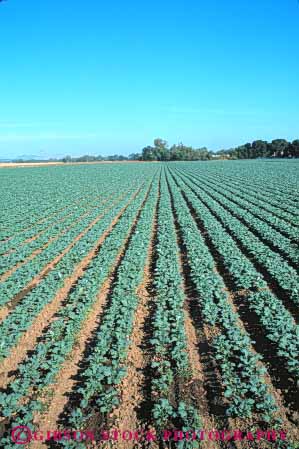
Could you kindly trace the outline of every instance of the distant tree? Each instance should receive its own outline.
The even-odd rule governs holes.
[[[270,155],[270,151],[269,146],[267,141],[259,140],[257,140],[252,143],[252,158],[261,157],[266,157]]]
[[[154,147],[150,146],[147,146],[142,149],[142,159],[146,161],[151,161],[156,160],[156,152]]]
[[[299,157],[299,139],[297,139],[293,141],[291,145],[291,156],[295,157]]]
[[[229,155],[233,159],[243,159],[265,157],[299,157],[299,139],[295,140],[291,143],[284,139],[276,139],[271,142],[260,140],[253,141],[252,144],[248,143],[228,150],[221,150],[216,153],[220,155],[225,154]]]
[[[272,152],[274,156],[279,157],[286,157],[287,155],[289,143],[287,140],[283,139],[274,139],[276,140],[272,140],[270,147]]]
[[[72,157],[68,155],[66,156],[62,159],[62,162],[66,163],[71,162],[72,162]]]
[[[81,156],[75,159],[76,162],[92,162],[96,161],[96,157],[94,156],[86,155],[82,155],[84,156]]]
[[[141,159],[141,154],[139,153],[133,153],[129,155],[128,159],[131,160],[135,160],[137,161]]]

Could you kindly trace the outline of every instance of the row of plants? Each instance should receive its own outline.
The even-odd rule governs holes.
[[[13,251],[6,255],[1,257],[0,262],[0,275],[11,269],[17,264],[26,260],[33,252],[38,250],[42,251],[45,247],[49,246],[48,243],[51,239],[51,244],[53,244],[70,229],[76,225],[80,220],[88,215],[93,210],[98,210],[99,205],[105,204],[110,199],[112,199],[114,195],[110,193],[110,195],[104,195],[102,201],[97,200],[93,202],[94,203],[87,208],[85,205],[75,208],[74,213],[59,221],[48,228],[35,239],[22,245],[20,241],[18,251]]]
[[[196,409],[181,396],[181,392],[176,393],[177,385],[188,383],[192,377],[188,356],[184,322],[185,321],[183,305],[185,297],[183,289],[183,283],[179,259],[179,251],[170,196],[167,185],[164,170],[163,172],[160,189],[160,196],[157,219],[157,240],[155,251],[157,255],[154,276],[155,299],[156,307],[152,321],[153,331],[151,342],[153,349],[153,356],[151,366],[153,377],[151,387],[151,395],[153,403],[153,418],[155,426],[158,430],[176,427],[183,430],[197,429],[201,427],[201,422]],[[179,446],[183,447],[188,446],[188,442],[181,442]],[[189,446],[193,446],[190,441]]]
[[[262,178],[257,180],[257,184],[255,181],[256,175],[252,176],[250,172],[246,178],[238,176],[236,178],[243,181],[245,185],[248,183],[250,187],[256,190],[260,190],[261,186],[266,196],[274,200],[284,202],[287,207],[296,208],[296,204],[298,204],[297,195],[297,187],[293,184],[298,180],[289,178],[289,174],[284,172],[279,173],[284,188],[282,189],[280,185],[278,185],[276,175],[277,177],[277,171],[273,170],[271,174],[267,169],[263,173]]]
[[[109,204],[107,199],[97,207],[93,209],[85,216],[80,220],[74,223],[66,232],[61,234],[59,239],[53,241],[41,252],[11,273],[11,275],[2,282],[0,286],[0,307],[8,303],[19,293],[25,288],[27,284],[33,280],[48,264],[66,250],[70,245],[74,246],[76,243],[76,238],[83,232],[89,234],[89,228],[95,220],[101,221],[105,214],[109,214],[112,204],[121,200],[121,196]],[[64,255],[62,259],[66,256]]]
[[[22,229],[18,232],[14,234],[14,225],[10,227],[12,233],[10,237],[7,241],[0,243],[0,254],[4,254],[19,248],[27,240],[33,238],[46,231],[58,222],[63,220],[74,213],[78,208],[82,208],[86,204],[86,208],[97,201],[100,202],[104,200],[108,195],[117,194],[117,191],[121,190],[125,190],[135,185],[136,189],[144,177],[145,173],[141,173],[132,180],[130,176],[126,179],[115,176],[118,172],[112,175],[109,180],[109,191],[106,187],[108,181],[104,175],[100,183],[97,184],[97,188],[94,187],[90,189],[91,192],[95,192],[95,194],[91,194],[86,192],[84,197],[81,197],[82,191],[82,186],[75,201],[68,203],[67,201],[67,197],[64,199],[65,203],[62,208],[57,208],[57,210],[48,216],[44,217],[41,221],[38,221],[28,228]],[[151,176],[154,174],[149,169],[149,171]],[[27,217],[26,215],[23,220],[26,221]],[[60,201],[58,204],[61,206]]]
[[[49,166],[45,167],[6,169],[1,169],[1,194],[0,205],[1,211],[0,224],[0,247],[5,242],[1,242],[4,238],[10,238],[18,232],[22,232],[31,227],[38,226],[39,221],[43,225],[51,224],[55,215],[64,209],[71,209],[77,205],[78,201],[82,202],[86,199],[92,199],[104,193],[107,188],[107,184],[119,184],[120,189],[130,180],[132,184],[137,180],[142,181],[143,177],[153,176],[156,168],[152,165],[146,167],[142,166],[113,164],[114,165],[106,165],[54,167]]]
[[[280,230],[286,232],[292,237],[299,224],[297,214],[290,213],[281,208],[281,202],[276,206],[271,205],[270,201],[276,197],[265,197],[260,193],[250,191],[249,186],[244,186],[239,182],[232,179],[228,181],[220,177],[213,178],[208,174],[207,179],[208,181],[217,183],[217,185],[221,184],[226,188],[222,191],[228,190],[227,189],[233,193],[235,197],[243,199],[250,203],[250,206],[256,206],[259,211],[263,210],[263,219],[276,226]]]
[[[224,388],[224,395],[228,401],[227,415],[246,418],[258,413],[261,418],[267,422],[271,421],[277,409],[275,402],[269,391],[264,379],[265,369],[257,363],[262,358],[251,351],[251,339],[238,325],[238,316],[233,311],[229,303],[227,294],[222,279],[215,269],[215,262],[201,235],[180,191],[173,180],[168,177],[170,187],[183,241],[186,248],[191,277],[196,289],[204,320],[214,329],[217,335],[213,338],[212,345],[215,350],[215,357],[219,364]]]
[[[242,253],[234,241],[221,225],[210,212],[208,208],[203,204],[189,187],[175,174],[175,181],[193,207],[197,217],[203,222],[207,233],[217,251],[221,256],[223,263],[233,280],[237,288],[249,291],[244,298],[248,305],[258,316],[262,326],[265,337],[274,342],[277,348],[277,354],[284,359],[288,372],[296,378],[298,376],[299,364],[299,350],[298,327],[295,323],[293,318],[278,298],[271,291],[266,291],[267,285],[261,274],[256,271],[253,265]],[[221,310],[216,308],[211,300],[204,304],[203,311],[213,325],[217,313],[221,315]],[[209,296],[208,290],[213,284],[213,279],[217,275],[208,277],[206,272],[203,271],[201,280],[204,290],[199,291],[200,294]],[[207,264],[207,268],[212,269],[213,261],[211,258]],[[197,254],[197,262],[199,266],[203,263]],[[195,234],[195,229],[193,225],[193,231]]]
[[[295,269],[289,266],[287,262],[283,258],[273,251],[266,245],[261,242],[249,229],[223,207],[214,200],[201,189],[192,182],[184,177],[184,181],[187,186],[191,187],[201,201],[207,205],[212,212],[228,231],[232,235],[240,242],[253,259],[257,261],[271,276],[277,283],[280,287],[294,303],[299,304],[299,277]]]
[[[113,270],[117,258],[129,237],[132,226],[146,198],[144,192],[131,202],[119,220],[103,242],[98,253],[91,261],[84,273],[74,286],[67,300],[67,304],[59,310],[56,316],[30,356],[25,359],[18,367],[15,380],[10,383],[6,391],[0,394],[0,402],[3,412],[3,416],[8,418],[12,426],[24,423],[32,423],[34,413],[42,408],[42,403],[37,399],[44,388],[52,384],[57,374],[74,346],[78,334],[84,325],[84,322],[96,300],[102,286]],[[152,198],[157,189],[157,181],[154,181],[155,185],[152,189]],[[7,438],[6,443],[10,443]]]
[[[258,180],[257,186],[255,183],[256,173],[250,173],[247,177],[234,172],[230,177],[225,172],[224,179],[230,184],[232,184],[242,188],[255,197],[262,200],[268,204],[272,205],[278,209],[286,211],[292,217],[297,215],[297,207],[295,203],[296,199],[296,192],[288,189],[285,179],[281,179],[281,184],[276,189],[277,183],[277,175],[282,177],[282,172],[269,174],[268,171],[265,171],[262,178]],[[224,181],[222,176],[221,176],[220,182]],[[271,186],[271,179],[275,178]],[[283,190],[280,186],[283,185]]]
[[[295,225],[290,223],[295,220],[293,216],[270,206],[265,204],[265,202],[251,197],[246,190],[238,186],[238,189],[230,184],[223,182],[221,184],[216,180],[208,176],[203,177],[196,174],[196,172],[189,172],[198,182],[206,184],[214,190],[244,209],[276,229],[280,234],[284,235],[293,242],[298,242],[298,229]],[[277,216],[276,209],[283,215],[283,220]],[[292,246],[293,251],[296,246]]]
[[[95,196],[96,188],[87,189],[82,196],[82,176],[79,176],[71,184],[67,178],[67,172],[62,177],[60,172],[56,170],[54,172],[42,169],[32,170],[25,169],[24,171],[16,170],[10,170],[10,175],[8,180],[4,175],[5,185],[3,188],[3,204],[7,194],[10,201],[3,205],[3,215],[1,216],[0,239],[9,238],[13,235],[36,226],[40,223],[48,223],[60,212],[72,208],[78,201],[82,201],[86,198]],[[55,201],[53,201],[53,193],[55,196]],[[5,170],[0,173],[5,174]]]
[[[87,210],[89,205],[91,205],[97,201],[98,203],[108,195],[102,194],[89,200],[79,200],[77,204],[75,203],[65,207],[63,210],[56,213],[52,215],[47,219],[37,223],[33,226],[29,227],[29,229],[23,230],[13,235],[6,241],[0,244],[0,255],[8,255],[17,250],[19,250],[22,245],[30,246],[30,243],[26,243],[31,239],[36,239],[37,241],[41,235],[51,229],[55,230],[55,228],[78,212],[78,210],[85,208]]]
[[[220,206],[224,206],[234,216],[241,219],[248,227],[257,233],[257,236],[261,236],[265,240],[290,259],[295,264],[299,262],[299,249],[292,245],[291,241],[266,223],[258,218],[243,206],[246,205],[246,201],[239,201],[235,199],[231,200],[228,193],[222,193],[224,189],[217,188],[213,183],[210,188],[208,181],[196,178],[187,175],[190,180],[197,186],[220,204]],[[297,230],[297,236],[299,231]]]
[[[101,323],[93,339],[93,346],[91,354],[86,358],[86,367],[77,386],[78,404],[74,409],[70,410],[68,421],[68,425],[74,428],[85,429],[92,417],[97,417],[101,424],[106,422],[107,416],[119,403],[119,386],[121,381],[126,374],[126,358],[130,343],[130,337],[133,328],[136,310],[139,302],[138,289],[142,282],[151,238],[151,234],[158,196],[158,180],[156,179],[136,221],[126,249],[121,262],[117,269],[115,282],[108,299],[108,305],[102,318]],[[63,446],[69,448],[85,448],[84,444],[79,444],[73,441],[63,441]]]
[[[113,219],[121,213],[123,208],[127,207],[130,201],[140,202],[148,189],[148,181],[137,193],[124,195],[122,200],[111,206],[110,210],[79,240],[73,246],[42,281],[26,295],[0,324],[0,360],[8,355],[11,349],[17,342],[23,333],[27,330],[41,310],[53,299],[58,291],[65,283],[66,278],[72,275],[76,266],[95,246],[101,235],[109,230]]]

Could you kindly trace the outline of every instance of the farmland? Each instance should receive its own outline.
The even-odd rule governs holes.
[[[217,448],[298,448],[299,409],[298,398],[299,370],[299,194],[299,161],[232,161],[78,165],[1,168],[0,292],[0,428],[3,448],[16,448],[9,432],[14,426],[25,425],[34,430],[74,429],[81,430],[99,429],[150,430],[158,436],[154,441],[108,441],[107,447],[123,448],[144,447],[169,447],[159,437],[164,429],[194,430],[203,429],[239,430],[244,433],[270,429],[284,430],[288,439],[271,442],[246,439],[217,442]],[[101,447],[87,442],[65,441],[31,441],[29,448],[70,448]],[[182,441],[170,447],[212,447],[212,441]]]

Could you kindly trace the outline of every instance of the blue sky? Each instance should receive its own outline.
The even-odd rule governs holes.
[[[0,157],[13,157],[25,154],[43,157],[87,154],[129,154],[152,142],[155,137],[161,137],[172,143],[182,142],[195,146],[205,146],[214,150],[233,146],[260,138],[270,140],[281,137],[292,140],[299,137],[299,2],[295,0],[237,0],[127,1],[102,2],[97,0],[75,1],[8,0],[0,3]]]

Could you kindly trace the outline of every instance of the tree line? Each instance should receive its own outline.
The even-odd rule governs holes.
[[[234,159],[246,159],[265,158],[269,157],[276,158],[280,158],[299,157],[299,139],[289,142],[284,139],[276,139],[269,142],[262,140],[258,140],[233,148],[226,150],[221,150],[216,153],[217,155]]]
[[[55,161],[68,163],[73,162],[117,161],[200,161],[220,159],[238,159],[275,158],[282,158],[299,157],[299,139],[289,142],[284,139],[276,139],[269,142],[262,140],[258,140],[233,148],[220,150],[215,152],[209,151],[206,147],[194,148],[191,146],[187,146],[182,143],[176,144],[169,147],[168,142],[160,138],[156,138],[153,144],[143,148],[140,153],[132,153],[128,156],[120,155],[116,154],[108,156],[97,156],[85,155],[78,157],[66,156],[61,159],[57,159],[41,160],[41,162],[51,162]],[[18,159],[13,162],[38,162],[38,159],[30,160],[26,160]]]

